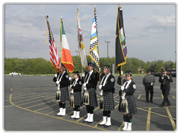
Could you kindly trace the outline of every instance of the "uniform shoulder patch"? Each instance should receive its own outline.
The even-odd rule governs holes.
[[[111,78],[110,81],[113,82],[114,82],[114,78]]]
[[[67,78],[70,76],[66,75],[66,79]]]
[[[134,83],[133,88],[136,89],[136,85]]]

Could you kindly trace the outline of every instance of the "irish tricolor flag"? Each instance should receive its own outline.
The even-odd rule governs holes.
[[[74,70],[74,66],[71,54],[68,43],[64,28],[63,24],[63,20],[61,16],[60,27],[61,34],[60,32],[60,34],[61,38],[60,36],[61,40],[61,62],[69,71],[71,74]]]

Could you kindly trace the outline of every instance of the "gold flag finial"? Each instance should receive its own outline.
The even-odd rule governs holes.
[[[121,7],[119,3],[118,6],[119,9]]]

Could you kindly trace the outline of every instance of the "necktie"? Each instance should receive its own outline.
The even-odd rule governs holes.
[[[128,82],[126,82],[124,88],[126,88]]]
[[[85,81],[86,83],[89,76],[89,73],[86,75]]]
[[[104,76],[103,81],[102,80],[101,85],[103,85],[106,78],[106,76]]]

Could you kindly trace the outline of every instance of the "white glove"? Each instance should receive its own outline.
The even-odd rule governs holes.
[[[70,88],[72,88],[72,85],[70,85]]]
[[[103,96],[103,92],[101,90],[100,95],[101,96]]]
[[[74,92],[72,88],[71,92],[73,95]]]
[[[60,85],[58,85],[57,88],[58,92],[60,89]]]
[[[164,77],[161,78],[164,79]]]
[[[151,86],[153,86],[153,82],[151,82]]]
[[[124,90],[124,86],[121,86],[121,90],[123,91]]]
[[[86,83],[84,83],[83,86],[86,87]]]
[[[84,88],[85,92],[87,89],[85,86]]]
[[[99,85],[99,89],[101,90],[102,89],[102,85]]]
[[[54,77],[57,77],[57,74],[55,74]]]
[[[85,73],[82,73],[82,77],[85,77]]]
[[[56,84],[59,84],[59,81],[56,81]]]
[[[71,76],[70,78],[69,76],[69,80],[72,80]]]

